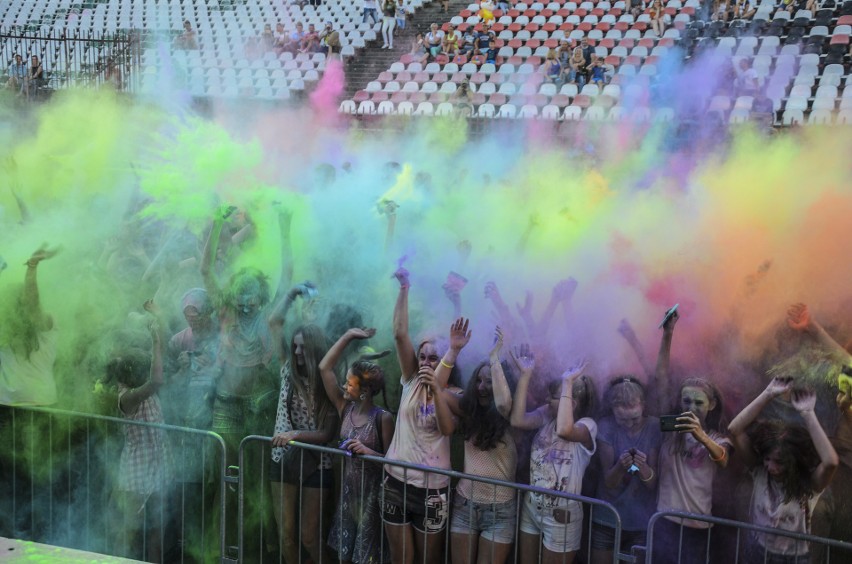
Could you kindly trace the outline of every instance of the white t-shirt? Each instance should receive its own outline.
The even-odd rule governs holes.
[[[713,482],[718,466],[711,460],[709,451],[690,434],[683,435],[683,448],[681,452],[672,452],[677,443],[675,434],[669,434],[660,450],[658,511],[679,511],[705,515],[711,515],[712,503]],[[730,446],[730,440],[722,434],[711,431],[707,434],[715,442],[725,448]],[[709,523],[691,520],[682,520],[685,526],[704,529],[710,527]],[[679,518],[669,517],[671,521],[680,522]]]
[[[434,402],[430,396],[428,387],[415,375],[406,382],[402,382],[402,392],[394,436],[385,456],[389,460],[396,460],[443,469],[450,470],[450,437],[443,435],[438,426]],[[416,470],[405,470],[401,467],[393,465],[385,465],[385,471],[396,479],[416,487],[435,489],[448,487],[449,479],[446,475],[431,473],[427,474]]]
[[[808,500],[784,502],[784,493],[779,484],[772,483],[764,467],[760,465],[752,470],[753,488],[749,512],[751,522],[755,525],[780,529],[797,533],[810,534],[811,516],[822,492],[813,494]],[[754,533],[758,543],[771,553],[785,555],[801,555],[809,553],[808,543],[787,537],[758,533]]]
[[[582,443],[565,441],[557,436],[556,429],[555,417],[545,424],[535,436],[531,450],[530,485],[573,494],[580,494],[584,473],[596,449],[597,424],[590,418],[582,418],[574,424],[585,426],[589,431],[592,441],[592,449],[587,449]],[[537,501],[544,507],[566,506],[568,502],[562,497],[540,496],[545,498]],[[546,417],[543,409],[539,413],[542,418]]]
[[[28,358],[22,358],[6,347],[0,348],[0,404],[7,405],[50,405],[55,403],[57,399],[56,385],[53,374],[53,367],[55,362],[58,337],[58,330],[55,325],[51,330],[39,333],[39,349],[32,352]]]

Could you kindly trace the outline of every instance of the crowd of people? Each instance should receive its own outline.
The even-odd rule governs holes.
[[[583,361],[568,366],[546,345],[554,313],[569,306],[578,284],[572,277],[557,284],[542,320],[521,307],[519,323],[492,282],[484,288],[499,317],[488,355],[462,372],[458,361],[473,337],[469,320],[459,315],[446,334],[413,339],[409,332],[410,275],[402,266],[393,274],[398,286],[392,321],[383,339],[395,345],[398,371],[380,360],[388,353],[369,346],[382,341],[382,329],[367,328],[354,308],[336,303],[322,327],[308,305],[322,288],[308,282],[291,285],[290,212],[280,207],[277,213],[284,251],[279,287],[271,289],[267,272],[243,267],[222,284],[218,274],[241,238],[251,237],[252,223],[233,207],[221,207],[209,229],[198,269],[204,287],[187,288],[179,303],[186,326],[169,336],[170,315],[151,299],[142,307],[148,320],[150,352],[133,346],[116,351],[106,365],[102,384],[116,393],[115,413],[128,420],[214,431],[224,439],[228,465],[237,465],[241,439],[252,434],[270,436],[272,449],[265,462],[280,553],[286,561],[401,562],[442,561],[446,544],[453,562],[507,562],[516,544],[519,562],[573,562],[585,545],[584,562],[610,562],[613,554],[647,546],[649,521],[655,512],[687,512],[692,518],[670,516],[659,520],[654,531],[654,562],[703,562],[708,554],[717,562],[730,549],[701,517],[719,515],[715,502],[733,493],[742,478],[749,486],[739,518],[759,526],[848,539],[841,526],[848,514],[843,484],[833,491],[832,479],[839,467],[848,472],[852,418],[851,357],[800,304],[790,307],[786,322],[802,346],[823,349],[844,372],[819,390],[812,381],[778,374],[728,425],[725,383],[704,374],[670,375],[670,356],[679,308],[666,311],[657,362],[646,374],[603,374]],[[174,480],[199,484],[206,473],[194,456],[177,457],[164,431],[160,428],[127,426],[115,498],[127,526],[120,535],[152,562],[169,552],[163,531],[176,525],[169,496]],[[51,372],[56,352],[56,327],[39,302],[37,269],[57,252],[44,246],[30,256],[16,320],[5,320],[0,357],[0,404],[51,405],[57,400]],[[809,562],[815,547],[804,541],[768,534],[752,534],[743,539],[739,562]],[[622,532],[616,546],[616,516],[570,498],[583,493],[609,503],[617,510]],[[452,272],[444,289],[458,316],[463,310],[459,295],[465,279]],[[645,367],[644,353],[626,321],[619,330]],[[838,422],[831,439],[815,413],[833,411]],[[345,457],[307,450],[295,444],[335,446]],[[421,469],[462,470],[469,476],[453,485],[446,474]],[[388,399],[387,382],[399,376],[399,406]],[[451,454],[454,437],[463,444],[463,462],[454,468]],[[836,397],[834,405],[817,404],[826,392]],[[529,484],[534,490],[519,495],[515,483]],[[419,465],[408,469],[391,461]],[[334,468],[342,461],[339,482]]]

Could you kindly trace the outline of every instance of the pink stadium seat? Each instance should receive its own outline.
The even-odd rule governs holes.
[[[415,106],[423,102],[427,101],[427,95],[422,92],[417,92],[411,94],[409,99]]]
[[[590,106],[592,102],[592,98],[586,95],[579,94],[581,95],[576,96],[573,101],[573,105],[577,106],[581,108],[586,108]]]
[[[623,47],[629,50],[633,49],[635,45],[635,40],[627,38],[620,40],[618,44],[619,47]]]
[[[412,76],[410,72],[406,71],[401,71],[403,72],[398,73],[396,77],[396,81],[402,83],[408,82],[412,81]]]
[[[380,73],[377,79],[380,82],[384,84],[384,83],[389,82],[393,80],[393,74],[387,71]]]
[[[390,99],[394,104],[397,104],[408,100],[408,93],[403,92],[399,91],[394,93],[393,93]]]
[[[560,108],[563,108],[571,104],[571,99],[569,96],[562,94],[557,94],[550,99],[550,104],[554,105]]]
[[[477,72],[470,76],[470,82],[474,84],[481,84],[485,82],[486,82],[486,77],[485,73]]]
[[[375,92],[372,97],[372,101],[377,104],[383,101],[385,101],[389,99],[389,97],[388,93],[383,91],[378,91],[380,92]]]
[[[359,103],[370,99],[370,93],[367,92],[363,90],[361,90],[357,92],[353,98],[353,102]]]
[[[429,81],[430,77],[428,73],[421,71],[422,72],[417,72],[414,76],[412,80],[418,83],[418,84],[422,84]]]
[[[489,103],[495,106],[499,106],[508,102],[505,94],[495,93],[490,96],[487,103]]]
[[[443,83],[448,82],[448,77],[447,73],[443,72],[438,72],[432,77],[433,81],[439,84]]]
[[[830,41],[830,45],[848,45],[850,42],[850,36],[845,34],[836,34],[838,35],[833,35]]]

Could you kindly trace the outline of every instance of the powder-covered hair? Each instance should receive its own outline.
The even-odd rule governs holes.
[[[611,412],[612,408],[617,405],[632,405],[636,403],[645,403],[645,389],[642,383],[635,377],[631,375],[622,375],[612,379],[609,383],[605,392],[604,397],[605,408],[607,412]]]
[[[725,432],[727,428],[727,421],[725,421],[723,399],[721,392],[712,382],[702,378],[689,378],[684,380],[679,389],[681,395],[684,388],[691,387],[701,389],[707,396],[710,401],[715,403],[715,407],[707,413],[705,424],[707,429],[718,432]],[[678,398],[678,407],[680,404],[680,398]],[[672,410],[673,414],[678,410]]]
[[[759,421],[747,430],[753,452],[759,464],[763,464],[763,459],[777,448],[779,452],[782,466],[780,480],[784,493],[784,502],[797,501],[804,502],[815,493],[812,475],[820,462],[819,456],[807,430],[799,425],[791,425],[779,420]]]
[[[349,373],[357,379],[361,388],[369,390],[374,397],[380,393],[385,394],[385,383],[384,372],[380,366],[372,362],[361,360],[357,360],[349,369]]]
[[[140,349],[130,349],[122,354],[110,360],[105,367],[105,374],[104,383],[120,383],[132,389],[137,388],[145,384],[150,375],[151,359],[151,354]]]
[[[496,447],[510,427],[510,421],[499,413],[492,393],[489,404],[485,406],[480,404],[478,394],[479,377],[480,371],[489,365],[489,361],[482,361],[477,365],[468,381],[459,404],[460,409],[464,414],[461,419],[460,431],[466,441],[471,441],[474,446],[482,450],[490,450]],[[511,392],[515,391],[513,384],[514,379],[507,363],[501,361],[501,365]]]
[[[449,341],[443,337],[424,337],[419,342],[416,349],[416,356],[419,360],[419,355],[422,347],[428,344],[435,346],[439,358],[442,358],[449,348]],[[448,386],[460,388],[461,386],[461,373],[458,365],[454,365],[451,371],[448,381]]]
[[[574,417],[575,421],[585,417],[593,417],[597,408],[597,394],[594,383],[590,377],[583,375],[575,380],[572,389],[572,394],[573,398],[577,403],[574,413]],[[557,378],[551,381],[548,385],[548,391],[552,397],[561,395],[562,379]]]

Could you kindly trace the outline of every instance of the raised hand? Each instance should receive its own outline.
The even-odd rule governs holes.
[[[470,255],[472,250],[472,246],[469,240],[466,239],[459,242],[457,246],[457,250],[463,263],[468,259]]]
[[[634,330],[627,319],[622,319],[618,327],[618,331],[626,340],[631,341],[636,339],[636,335]]]
[[[392,277],[396,279],[399,283],[401,288],[410,288],[409,271],[403,267],[399,267],[393,274]]]
[[[471,337],[471,331],[468,330],[469,326],[469,320],[460,316],[452,325],[450,329],[450,348],[458,351],[468,344]]]
[[[490,281],[485,284],[484,294],[486,298],[490,300],[496,304],[504,304],[503,300],[498,288],[495,282]]]
[[[534,356],[528,344],[521,344],[521,345],[514,347],[511,352],[511,356],[516,367],[521,373],[522,377],[531,375],[535,366],[535,361]]]
[[[376,333],[376,328],[352,328],[347,331],[348,335],[354,339],[367,339],[373,337]]]
[[[500,353],[504,343],[504,336],[501,328],[498,325],[495,329],[495,335],[494,344],[489,354],[489,358],[491,362],[499,361]]]
[[[810,389],[796,389],[792,391],[791,402],[793,406],[800,414],[808,411],[813,412],[816,402],[816,393]]]
[[[159,316],[161,312],[160,308],[155,302],[153,298],[146,300],[143,304],[143,308],[146,312],[150,313],[155,316]]]
[[[433,369],[428,366],[421,366],[418,371],[418,375],[419,381],[426,385],[433,394],[440,393],[441,389]]]
[[[567,369],[562,375],[562,379],[572,382],[582,375],[586,368],[588,364],[587,360],[583,359],[577,366]]]
[[[516,306],[518,314],[522,319],[530,319],[532,316],[533,301],[534,297],[531,291],[527,290],[525,294],[525,300],[523,306],[516,303]]]
[[[554,286],[552,293],[552,298],[556,301],[566,301],[571,299],[578,285],[577,280],[570,276],[569,278],[561,280]]]
[[[793,380],[789,378],[783,378],[775,377],[770,382],[764,391],[772,397],[776,397],[789,391],[792,389]]]
[[[48,248],[47,244],[43,244],[33,253],[26,263],[27,266],[33,267],[38,265],[41,261],[49,259],[55,256],[59,251],[61,247],[56,247],[52,249]]]
[[[802,303],[791,305],[787,312],[787,324],[793,329],[799,331],[811,331],[815,327],[807,305]]]
[[[674,330],[674,327],[679,319],[680,315],[677,309],[675,309],[677,305],[670,309],[666,311],[663,323],[661,325],[664,331],[670,332]]]
[[[217,209],[215,216],[215,219],[219,221],[226,221],[237,211],[238,207],[228,204],[221,204]]]
[[[698,438],[698,436],[703,430],[699,419],[693,412],[686,412],[677,417],[675,428],[679,433],[692,433],[694,437]]]

